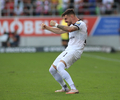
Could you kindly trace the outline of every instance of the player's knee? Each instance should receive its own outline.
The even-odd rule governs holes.
[[[57,68],[58,71],[62,77],[63,78],[65,79],[66,78],[66,74],[64,73],[66,73],[65,68],[65,66],[63,62],[59,62]]]
[[[63,62],[59,62],[57,66],[57,69],[59,72],[65,69],[65,66]]]
[[[57,70],[53,67],[53,65],[49,68],[49,72],[52,74],[56,73]]]

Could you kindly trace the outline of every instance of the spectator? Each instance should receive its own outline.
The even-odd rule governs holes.
[[[17,34],[17,30],[14,31],[16,32],[14,32],[10,35],[9,36],[9,41],[7,45],[9,46],[7,47],[18,47],[19,45],[20,40],[20,36]]]
[[[29,16],[33,14],[32,9],[32,5],[30,4],[32,4],[31,0],[24,0],[24,15]]]
[[[23,3],[23,0],[14,0],[14,6],[15,6],[19,5],[21,8],[22,10],[24,5]]]
[[[74,0],[74,7],[76,14],[83,14],[83,0]]]
[[[59,0],[51,0],[52,5],[56,6],[54,7],[56,8],[59,2]]]
[[[95,10],[96,6],[96,0],[90,0],[88,1],[90,5],[89,7],[90,13],[90,15],[95,15],[96,14]]]
[[[2,47],[7,47],[8,38],[10,37],[8,37],[9,33],[5,32],[4,33],[0,38],[0,41],[2,45]]]
[[[18,16],[23,15],[23,1],[21,0],[15,0],[14,7],[14,14]]]
[[[6,0],[5,8],[7,11],[6,15],[9,16],[13,16],[14,14],[14,1],[12,0],[8,0],[7,2]]]
[[[3,11],[5,6],[5,0],[0,0],[0,5],[1,15],[3,15]]]
[[[112,13],[117,14],[118,14],[120,7],[120,0],[114,0],[113,8],[114,12]],[[118,6],[118,10],[117,8]]]
[[[74,9],[74,1],[76,0],[70,0],[70,3],[68,8],[70,8]]]
[[[68,9],[70,4],[70,0],[63,0],[62,4],[63,2],[62,6],[63,8],[63,12],[67,10],[65,9]]]
[[[62,6],[63,3],[62,0],[59,0],[59,2],[57,6],[58,14],[61,15],[62,15],[63,11],[63,6],[62,8],[63,4]]]
[[[3,10],[5,5],[5,0],[0,0],[0,5],[1,3],[0,8],[2,10]]]
[[[109,15],[112,14],[112,9],[114,2],[114,0],[102,0],[102,4],[103,4],[105,10],[105,14]]]
[[[84,4],[85,3],[88,3],[84,5],[83,7],[84,11],[84,15],[90,15],[90,11],[87,9],[89,9],[88,2],[88,0],[84,0]]]
[[[58,15],[59,14],[58,10],[57,6],[58,8],[59,2],[61,0],[51,0],[51,5],[52,3],[51,8],[52,12],[54,15]]]
[[[49,15],[51,10],[51,2],[50,4],[49,0],[44,0],[44,13],[43,11],[44,15]]]
[[[35,11],[35,15],[39,15],[43,14],[43,1],[39,0],[37,1],[36,1],[35,5],[36,3]]]
[[[97,2],[95,10],[96,15],[100,15],[100,5],[102,4]]]
[[[18,4],[16,8],[15,6],[14,13],[17,17],[18,16],[23,15],[23,8],[22,10]]]

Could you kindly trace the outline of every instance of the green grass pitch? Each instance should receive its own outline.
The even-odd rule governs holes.
[[[57,89],[61,89],[60,85],[57,83],[49,72],[49,68],[54,60],[59,54],[59,52],[53,52],[45,53],[41,52],[39,53],[6,53],[0,54],[0,100],[120,100],[120,54],[119,52],[115,53],[100,53],[94,52],[90,53],[87,52],[83,53],[81,59],[76,62],[68,69],[67,70],[70,74],[76,86],[80,93],[78,94],[71,94],[71,95],[63,93],[55,93],[54,91]]]

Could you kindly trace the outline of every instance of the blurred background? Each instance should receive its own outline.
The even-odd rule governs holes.
[[[40,28],[41,23],[45,23],[45,24],[49,25],[50,21],[51,20],[55,20],[57,23],[62,24],[62,20],[61,15],[65,10],[69,8],[73,8],[77,16],[87,24],[88,30],[88,34],[87,45],[85,51],[105,51],[109,52],[116,51],[120,51],[120,0],[0,0],[0,52],[13,52],[11,51],[19,52],[23,50],[36,52],[37,51],[59,51],[63,50],[62,38],[61,35],[57,35],[49,31],[45,30],[41,30],[41,26]],[[10,48],[10,47],[15,49],[7,49],[5,48]]]

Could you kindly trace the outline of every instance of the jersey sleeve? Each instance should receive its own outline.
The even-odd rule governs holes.
[[[83,24],[79,21],[78,21],[73,25],[76,26],[77,26],[80,31],[81,24]]]

